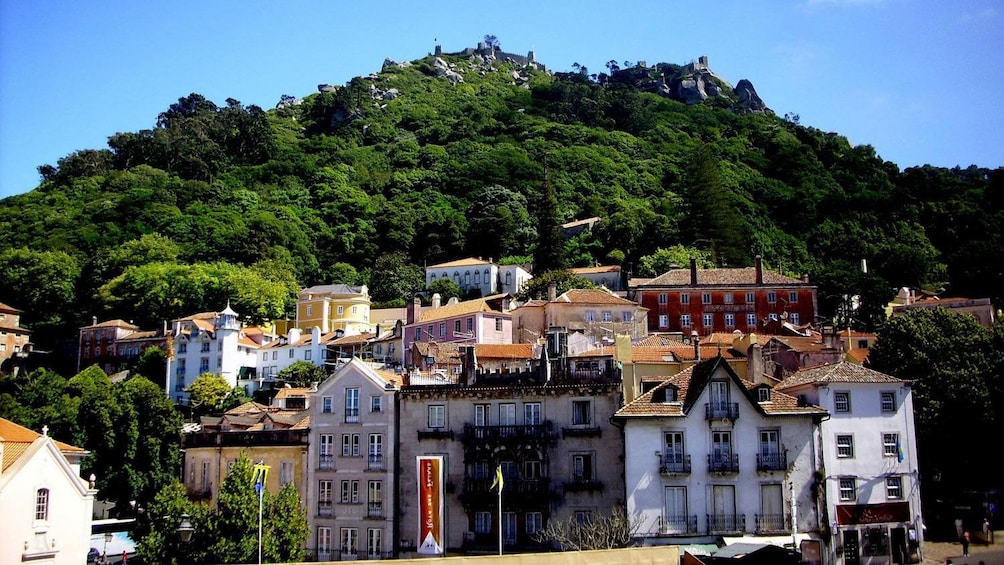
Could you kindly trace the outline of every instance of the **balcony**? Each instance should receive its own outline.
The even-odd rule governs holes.
[[[368,502],[367,507],[367,518],[383,518],[383,507],[382,502]]]
[[[333,514],[333,505],[332,501],[328,500],[323,500],[318,502],[318,516],[325,517],[331,517]]]
[[[604,487],[602,482],[592,478],[573,476],[572,480],[563,483],[562,487],[564,492],[579,492],[602,491]]]
[[[660,517],[660,522],[659,533],[665,535],[693,535],[698,533],[697,524],[697,515],[668,516],[664,518]]]
[[[454,431],[443,428],[434,428],[436,429],[422,430],[417,430],[417,437],[419,441],[426,439],[432,439],[436,440],[441,439],[445,439],[454,440]]]
[[[660,457],[660,474],[664,476],[687,475],[691,474],[691,456],[680,453],[672,452],[657,453]]]
[[[787,469],[787,464],[786,451],[782,452],[769,453],[758,453],[756,459],[757,471],[783,471]]]
[[[714,514],[706,516],[708,534],[742,533],[745,529],[745,515],[741,514]]]
[[[465,423],[461,438],[465,445],[478,445],[486,442],[495,443],[533,441],[550,441],[554,439],[553,424],[550,420],[539,424],[527,425],[509,425],[481,426]]]
[[[786,533],[790,531],[790,522],[787,515],[782,514],[755,514],[755,534],[767,534]]]
[[[718,401],[706,403],[706,420],[731,420],[733,423],[739,416],[739,407],[738,403],[733,403]]]
[[[264,446],[287,446],[308,445],[309,430],[297,429],[285,429],[283,430],[253,431],[238,431],[211,433],[193,433],[184,435],[184,448],[213,447],[241,447]]]
[[[566,427],[562,429],[562,439],[570,437],[595,437],[597,438],[602,437],[602,429],[598,427]]]
[[[330,454],[321,454],[319,457],[319,464],[318,468],[321,470],[334,470],[334,456]]]
[[[708,472],[715,473],[739,473],[739,458],[738,454],[708,454]]]
[[[384,459],[382,454],[369,454],[367,461],[367,470],[376,470],[381,471],[385,469],[384,463]]]
[[[525,494],[536,495],[548,492],[550,479],[546,478],[528,479],[506,478],[504,484],[504,490],[506,495],[513,494]],[[494,481],[494,475],[490,478],[477,478],[465,477],[463,485],[463,492],[466,494],[484,494],[497,492],[491,490],[491,486]]]

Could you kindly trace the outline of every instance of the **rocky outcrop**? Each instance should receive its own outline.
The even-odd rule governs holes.
[[[735,88],[735,93],[738,98],[737,102],[740,108],[747,112],[756,113],[773,113],[766,106],[756,92],[751,82],[746,79],[741,79]]]

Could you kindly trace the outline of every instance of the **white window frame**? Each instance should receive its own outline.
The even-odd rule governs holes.
[[[899,434],[895,432],[884,432],[882,435],[882,441],[883,457],[898,457],[900,443],[899,442]]]
[[[438,405],[432,405],[428,406],[427,415],[427,424],[429,428],[436,429],[446,428],[446,406],[440,404]]]
[[[882,413],[894,413],[896,410],[896,395],[894,391],[880,391],[880,401]]]
[[[849,391],[834,391],[834,412],[839,413],[851,413],[851,399]]]
[[[903,481],[901,476],[898,475],[886,476],[886,496],[887,500],[903,500]]]
[[[840,501],[854,501],[857,499],[856,492],[856,479],[853,477],[841,477],[838,481],[838,496]]]
[[[854,459],[854,439],[852,434],[837,434],[835,440],[837,458],[846,459]]]

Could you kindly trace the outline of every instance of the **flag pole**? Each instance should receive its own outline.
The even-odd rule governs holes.
[[[498,506],[499,528],[499,555],[501,556],[503,553],[503,540],[502,509],[502,485],[500,481],[498,492]]]
[[[264,487],[259,490],[259,513],[258,536],[258,564],[261,565],[262,563],[262,517],[263,499]]]

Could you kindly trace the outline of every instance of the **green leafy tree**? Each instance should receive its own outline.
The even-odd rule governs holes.
[[[133,374],[142,376],[159,386],[164,385],[166,376],[166,365],[167,355],[164,349],[157,347],[147,347],[140,355],[135,365],[132,369]]]
[[[711,258],[710,252],[694,248],[687,248],[682,245],[676,245],[668,248],[659,248],[653,253],[639,258],[638,267],[638,276],[645,277],[656,277],[676,266],[676,268],[689,268],[691,259],[696,259],[698,268],[711,268],[715,266]]]
[[[147,565],[176,565],[184,563],[205,563],[206,548],[214,536],[210,516],[211,509],[207,506],[198,505],[189,500],[184,485],[176,480],[163,487],[137,517],[132,537],[136,542],[136,556],[129,561]],[[191,540],[187,543],[181,543],[177,529],[185,515],[194,529]]]
[[[424,288],[424,273],[421,268],[409,262],[407,256],[401,252],[392,252],[380,256],[376,260],[370,278],[369,290],[375,302],[386,302],[396,300],[408,300]]]
[[[533,222],[527,209],[527,199],[517,192],[499,185],[492,185],[474,192],[471,196],[472,205],[468,213],[468,232],[478,236],[467,240],[469,253],[474,256],[495,257],[525,253],[536,237]]]
[[[575,289],[587,289],[596,288],[596,285],[589,280],[577,276],[566,270],[555,270],[546,272],[534,277],[525,285],[518,295],[518,300],[525,301],[530,299],[547,300],[550,286],[554,284],[557,297],[568,290]]]
[[[0,413],[6,418],[40,433],[44,425],[49,427],[50,435],[63,441],[72,442],[77,439],[76,410],[78,403],[65,394],[67,380],[56,372],[41,368],[18,376],[7,375],[0,378]],[[95,367],[97,371],[104,377],[104,372]]]
[[[460,298],[462,295],[462,290],[458,283],[448,278],[441,278],[433,281],[429,286],[428,291],[429,296],[437,293],[440,295],[443,305],[452,298]]]
[[[279,371],[277,378],[294,387],[309,387],[313,383],[319,383],[324,381],[327,377],[324,368],[307,361],[299,360]]]
[[[225,410],[225,402],[230,395],[232,388],[225,378],[217,374],[211,373],[202,373],[187,388],[191,405],[196,408],[196,412],[200,414],[222,414]]]
[[[535,273],[542,273],[553,270],[559,270],[565,268],[564,249],[564,235],[559,214],[557,196],[553,185],[545,179],[541,191],[540,196],[534,207],[537,230],[537,239],[533,254],[533,269]]]
[[[332,284],[343,284],[351,286],[355,286],[359,284],[360,280],[360,276],[356,268],[349,264],[344,262],[336,262],[328,271],[328,278]]]
[[[80,274],[80,268],[77,260],[65,252],[57,251],[37,251],[24,248],[9,248],[0,251],[0,302],[14,306],[23,311],[22,324],[34,329],[37,337],[45,336],[49,332],[57,332],[59,327],[71,321],[66,314],[73,312],[76,299],[75,286]]]

